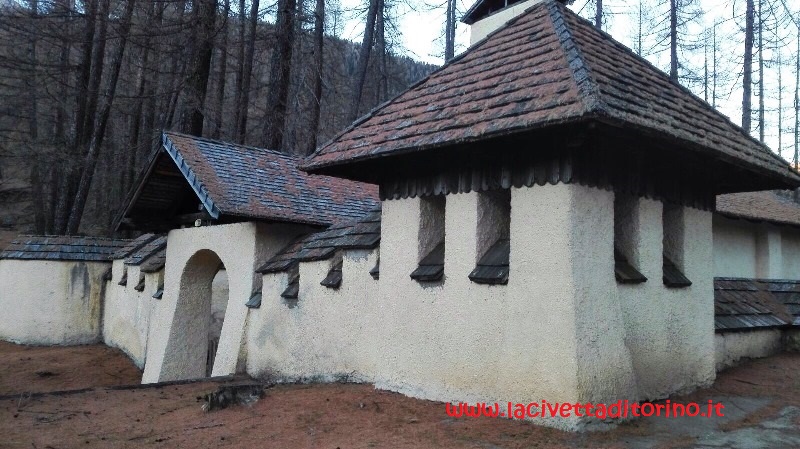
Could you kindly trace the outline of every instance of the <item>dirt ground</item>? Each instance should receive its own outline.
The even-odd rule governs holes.
[[[46,386],[30,370],[40,366],[35,350],[14,350],[15,356],[8,355],[9,345],[0,346],[0,372],[3,388],[23,388],[17,394],[0,397],[0,448],[148,447],[313,448],[422,448],[445,447],[474,448],[548,448],[607,447],[611,448],[748,447],[771,448],[800,447],[800,358],[799,353],[787,353],[751,362],[721,373],[714,386],[672,401],[719,401],[726,405],[726,418],[643,419],[625,423],[610,431],[573,434],[542,427],[526,422],[489,418],[449,418],[442,403],[413,399],[366,385],[346,384],[283,385],[267,388],[263,398],[251,405],[237,405],[218,411],[204,412],[198,398],[228,381],[211,381],[143,388],[109,387],[74,393],[25,395],[26,383],[7,380],[12,374],[26,376],[39,391]],[[74,348],[42,348],[42,356],[61,369],[61,382],[55,388],[64,389],[71,378],[79,389],[94,379],[112,382],[135,372],[120,368],[116,352],[98,346]],[[84,375],[72,377],[65,360],[80,357],[85,361],[83,367],[71,364]],[[23,358],[29,369],[15,368],[11,362]],[[104,358],[116,359],[105,363]]]
[[[103,345],[38,347],[17,345],[0,341],[0,395],[24,392],[39,392],[80,389],[91,387],[138,384],[141,380],[141,373],[121,351]]]

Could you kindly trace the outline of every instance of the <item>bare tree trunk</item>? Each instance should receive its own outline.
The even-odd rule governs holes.
[[[764,70],[763,37],[763,21],[762,8],[763,0],[759,0],[758,5],[758,45],[759,81],[759,140],[764,143],[765,139],[765,113],[764,84]]]
[[[388,87],[387,64],[386,59],[387,53],[385,35],[385,0],[378,0],[378,8],[376,12],[376,50],[378,54],[378,64],[377,103],[381,103],[387,99],[388,95]]]
[[[596,0],[595,24],[596,29],[602,29],[603,9],[603,1],[601,0]]]
[[[135,175],[135,157],[140,147],[140,142],[142,118],[144,103],[144,99],[147,83],[146,71],[150,57],[151,43],[151,34],[147,32],[144,37],[141,63],[137,75],[135,94],[136,98],[134,110],[131,117],[130,129],[127,150],[124,154],[124,163],[122,169],[122,182],[121,191],[123,195],[131,188]],[[148,2],[148,9],[146,15],[146,20],[148,24],[154,22],[155,16],[155,2]]]
[[[445,37],[445,62],[449,62],[454,57],[455,45],[456,12],[456,4],[455,0],[447,0],[446,18]]]
[[[92,135],[86,151],[80,180],[74,200],[67,227],[67,234],[72,235],[77,233],[79,228],[97,162],[115,95],[119,75],[128,38],[130,33],[131,21],[136,0],[127,0],[125,11],[120,24],[120,41],[116,52],[113,56],[107,90],[106,100],[95,124],[92,128]]]
[[[748,134],[751,130],[752,100],[752,72],[753,54],[754,32],[754,0],[746,0],[746,16],[745,39],[743,76],[742,126],[742,127]]]
[[[276,21],[276,49],[272,55],[270,82],[270,89],[267,97],[265,123],[262,136],[262,144],[267,148],[280,151],[284,151],[283,145],[290,77],[295,28],[296,11],[296,0],[279,0]]]
[[[166,109],[166,112],[162,114],[162,118],[160,127],[165,128],[172,125],[178,101],[182,88],[181,83],[185,75],[186,65],[186,58],[182,57],[171,57],[170,72],[171,77],[169,85],[171,86],[169,98]],[[185,15],[187,0],[179,0],[177,4],[177,23],[183,23],[183,19]],[[180,71],[178,68],[180,64]]]
[[[30,36],[29,56],[30,74],[26,79],[29,96],[29,114],[28,121],[30,146],[34,149],[38,147],[39,134],[38,115],[38,86],[37,77],[38,65],[37,52],[38,28],[34,25]],[[34,207],[34,225],[36,233],[44,233],[45,223],[44,196],[43,192],[40,154],[32,152],[34,156],[31,160],[31,169],[30,178]],[[38,14],[39,6],[38,0],[30,0],[30,15],[35,23]]]
[[[712,65],[713,63],[712,72],[712,107],[716,108],[717,90],[717,82],[718,78],[717,69],[717,41],[716,36],[717,22],[715,18],[712,34]]]
[[[82,50],[82,58],[78,75],[78,92],[73,136],[65,146],[67,153],[64,159],[57,190],[57,196],[53,224],[53,231],[57,234],[64,234],[66,230],[77,182],[74,161],[80,157],[79,149],[86,140],[86,125],[91,109],[92,85],[99,61],[94,61],[94,57],[99,53],[94,50],[99,45],[105,45],[105,31],[109,0],[98,0],[104,3],[99,9],[105,12],[105,17],[98,9],[97,0],[89,0],[86,4],[86,25]],[[97,39],[103,43],[95,42]]]
[[[373,44],[376,19],[376,15],[378,7],[378,0],[368,0],[370,1],[366,19],[366,23],[356,71],[356,77],[354,81],[352,92],[352,99],[348,114],[348,120],[353,121],[358,118],[362,94],[363,87],[365,83],[371,50]]]
[[[246,52],[243,65],[241,72],[241,85],[238,92],[238,100],[236,104],[237,111],[235,125],[234,139],[237,143],[244,144],[246,140],[250,93],[250,88],[255,50],[255,43],[258,20],[259,0],[252,0],[250,18],[249,33],[246,44]]]
[[[636,45],[636,53],[640,56],[642,56],[643,50],[643,9],[642,0],[640,0],[638,4],[639,7],[638,12],[638,25]]]
[[[708,36],[706,33],[705,37],[704,52],[704,84],[703,82],[704,90],[704,101],[708,104],[709,96],[709,72],[708,49]]]
[[[214,44],[215,22],[217,14],[217,5],[216,0],[198,0],[193,3],[194,10],[193,14],[196,19],[195,51],[193,55],[190,73],[186,81],[187,92],[186,99],[181,116],[180,128],[182,132],[197,136],[203,136],[204,120],[204,110],[213,54]]]
[[[783,143],[782,145],[783,125],[783,107],[782,105],[783,101],[782,96],[783,98],[782,65],[782,58],[781,53],[776,46],[778,73],[778,153],[782,158],[782,151]]]
[[[325,0],[316,0],[315,10],[314,37],[313,51],[314,57],[313,91],[314,95],[309,126],[310,128],[310,138],[308,147],[306,148],[305,155],[309,155],[316,150],[319,127],[321,109],[322,91],[322,78],[324,59],[324,36]]]
[[[677,38],[677,0],[670,0],[670,80],[676,83],[678,83],[679,76],[678,71]]]
[[[794,106],[795,110],[794,143],[794,152],[793,163],[796,170],[800,168],[798,164],[799,160],[798,159],[800,155],[800,24],[798,24],[797,37],[797,46],[795,58],[796,58],[795,71],[795,85]]]
[[[224,6],[223,11],[224,23],[221,31],[222,35],[222,41],[219,46],[220,50],[219,77],[217,87],[217,103],[214,128],[212,135],[213,138],[218,139],[221,137],[223,125],[225,92],[227,71],[228,35],[228,20],[230,8],[230,0],[224,0]]]

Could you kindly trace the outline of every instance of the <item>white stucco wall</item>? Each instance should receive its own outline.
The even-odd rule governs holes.
[[[41,345],[69,345],[95,343],[100,339],[100,321],[104,283],[101,278],[110,264],[102,262],[85,262],[0,259],[0,308],[0,339],[24,344]]]
[[[632,354],[639,399],[658,399],[674,393],[710,384],[715,376],[713,361],[713,303],[711,227],[711,213],[684,207],[681,214],[672,213],[672,226],[682,227],[683,238],[673,238],[670,243],[673,252],[682,254],[683,272],[693,282],[690,287],[670,289],[664,286],[662,278],[663,224],[663,205],[660,201],[638,198],[632,200],[628,211],[631,224],[625,227],[632,247],[637,249],[628,254],[629,261],[649,280],[640,284],[618,285],[626,331],[626,345]]]
[[[714,378],[713,289],[711,282],[711,213],[688,209],[682,214],[686,227],[686,272],[695,284],[687,289],[668,291],[661,282],[661,210],[659,202],[643,200],[639,213],[643,226],[638,238],[645,244],[639,254],[653,280],[636,291],[616,285],[613,272],[613,193],[576,185],[558,185],[511,190],[511,262],[508,286],[490,286],[471,283],[467,276],[475,265],[478,240],[478,193],[449,195],[446,202],[445,225],[446,258],[444,283],[427,286],[409,278],[421,255],[418,250],[421,201],[417,199],[390,200],[383,203],[380,280],[373,280],[368,273],[377,259],[377,252],[347,251],[344,257],[342,287],[336,291],[319,285],[332,261],[301,263],[299,301],[289,304],[279,296],[288,281],[285,273],[265,275],[261,309],[251,310],[247,333],[248,373],[257,376],[274,376],[285,379],[331,379],[343,377],[371,382],[376,386],[427,399],[447,401],[608,401],[653,398],[709,383]],[[581,421],[558,419],[549,424],[564,428],[581,428]]]
[[[756,225],[743,220],[733,220],[714,214],[713,222],[714,277],[729,277],[756,278]]]
[[[510,20],[519,15],[529,8],[539,3],[544,0],[528,0],[516,4],[494,13],[474,23],[470,27],[470,46],[486,37],[489,34],[503,25]]]
[[[254,273],[257,268],[299,234],[308,230],[304,226],[256,224],[251,222],[173,230],[168,234],[167,257],[164,281],[164,298],[155,305],[149,330],[147,352],[143,378],[144,383],[205,376],[205,366],[197,361],[206,356],[202,345],[192,344],[195,340],[207,343],[208,324],[197,325],[210,322],[212,286],[211,282],[218,270],[218,261],[225,265],[228,278],[229,296],[217,351],[212,372],[213,376],[234,374],[246,355],[243,342],[248,308],[244,305],[253,292],[260,288],[261,276]],[[182,287],[184,293],[191,297],[181,298]],[[208,300],[204,307],[198,303]],[[195,262],[188,268],[186,263]]]
[[[720,333],[715,334],[715,363],[717,371],[721,370],[734,365],[743,359],[767,357],[776,353],[782,349],[782,330],[760,330],[758,331],[751,331]]]
[[[120,349],[128,355],[139,368],[143,368],[145,364],[150,324],[153,311],[157,300],[152,297],[160,285],[163,272],[153,273],[140,273],[140,266],[125,266],[122,260],[114,260],[112,271],[112,280],[107,282],[103,321],[103,339],[106,344]],[[134,290],[142,275],[145,279],[145,288],[141,292]],[[127,281],[125,286],[118,285],[125,271],[127,271]]]
[[[715,215],[713,221],[714,263],[714,276],[719,277],[731,277],[773,279],[800,279],[800,230],[787,226],[779,226],[761,222],[756,223],[744,220],[737,220]]]
[[[781,230],[781,241],[783,279],[800,279],[800,230],[792,228],[786,227]]]

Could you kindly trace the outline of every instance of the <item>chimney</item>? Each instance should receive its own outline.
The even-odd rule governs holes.
[[[470,25],[470,46],[483,39],[489,34],[502,26],[508,21],[521,14],[529,8],[540,3],[553,0],[478,0],[464,15],[462,22]],[[554,0],[565,4],[569,2],[566,0]]]

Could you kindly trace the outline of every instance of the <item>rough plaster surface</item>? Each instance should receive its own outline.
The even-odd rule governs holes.
[[[105,343],[110,346],[119,348],[129,356],[140,369],[144,367],[152,313],[157,302],[152,296],[158,289],[163,277],[163,272],[153,273],[141,273],[138,266],[125,266],[122,260],[114,260],[112,270],[112,280],[106,283],[106,293],[103,310],[103,338]],[[141,292],[134,290],[142,275],[145,279],[145,289]],[[128,277],[126,285],[122,286],[118,285],[125,271]]]
[[[713,363],[713,291],[711,267],[712,252],[711,241],[711,213],[685,207],[680,213],[670,213],[669,225],[682,229],[683,239],[671,239],[672,251],[682,254],[684,274],[694,283],[689,288],[667,289],[662,282],[663,216],[662,202],[636,197],[628,202],[627,212],[629,223],[624,226],[632,239],[629,244],[636,249],[631,257],[637,267],[649,280],[645,283],[629,285],[621,284],[617,286],[625,324],[625,343],[632,356],[639,399],[660,399],[670,394],[709,384],[713,381],[715,374]]]
[[[470,46],[486,37],[489,34],[503,25],[510,20],[519,15],[529,8],[539,3],[544,0],[530,0],[518,3],[501,11],[488,16],[474,23],[470,27]]]
[[[267,258],[281,249],[306,228],[299,226],[238,223],[234,224],[174,230],[169,233],[164,283],[165,287],[163,300],[157,302],[149,331],[147,353],[143,379],[144,383],[198,377],[205,375],[205,362],[211,310],[212,282],[221,262],[226,268],[229,286],[229,295],[213,369],[211,375],[233,374],[244,362],[240,359],[246,356],[243,340],[248,309],[244,304],[255,290],[260,289],[261,277],[254,272]]]
[[[471,283],[467,277],[477,257],[479,198],[476,193],[448,195],[445,216],[446,246],[445,282],[436,286],[421,285],[408,277],[419,261],[409,242],[419,242],[419,228],[408,223],[420,223],[422,208],[419,198],[383,202],[380,281],[373,280],[367,273],[376,261],[377,252],[345,252],[342,287],[336,291],[319,285],[330,266],[330,261],[301,263],[299,300],[289,304],[278,295],[286,286],[287,274],[269,274],[263,280],[262,308],[251,311],[247,332],[247,371],[254,376],[271,375],[286,379],[334,379],[342,377],[373,382],[379,387],[422,398],[447,401],[609,401],[653,398],[707,384],[714,379],[711,214],[687,208],[678,215],[684,230],[685,272],[696,283],[688,289],[668,290],[661,283],[662,220],[660,203],[644,199],[636,202],[638,255],[644,270],[654,280],[635,290],[617,286],[613,274],[613,193],[576,185],[558,185],[511,190],[511,272],[508,286],[488,286]],[[578,429],[586,423],[560,419],[548,424],[564,428]]]
[[[102,262],[84,262],[0,259],[0,308],[3,312],[0,316],[0,339],[25,344],[56,345],[69,345],[95,343],[100,339],[100,321],[104,283],[101,277],[110,265]]]
[[[782,332],[779,330],[762,330],[754,331],[721,333],[715,334],[715,358],[716,370],[719,371],[736,364],[743,359],[764,357],[775,354],[783,348],[782,337]]]

